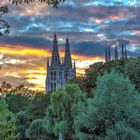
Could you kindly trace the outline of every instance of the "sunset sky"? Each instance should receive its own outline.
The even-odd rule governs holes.
[[[31,88],[42,90],[44,90],[46,74],[46,58],[51,57],[52,41],[54,32],[56,32],[58,40],[59,48],[61,57],[63,57],[64,53],[65,38],[68,36],[69,37],[72,55],[72,58],[76,60],[77,75],[83,74],[85,69],[91,64],[98,61],[104,61],[104,50],[106,43],[110,44],[111,46],[112,55],[114,55],[114,45],[123,43],[127,44],[127,48],[129,57],[133,57],[140,56],[140,0],[66,0],[69,2],[61,3],[58,9],[53,8],[44,4],[37,3],[37,4],[28,5],[24,4],[19,6],[8,4],[9,8],[9,13],[4,15],[4,19],[10,24],[10,34],[6,36],[0,38],[0,58],[4,57],[6,59],[5,63],[0,71],[0,82],[4,80],[13,84],[14,85],[18,85],[23,84]],[[5,2],[5,0],[0,0],[0,2]]]

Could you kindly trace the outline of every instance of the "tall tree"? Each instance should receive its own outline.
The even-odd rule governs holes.
[[[91,139],[101,137],[105,137],[107,133],[107,130],[113,127],[115,127],[115,124],[119,122],[120,120],[125,122],[128,125],[133,128],[138,132],[139,132],[140,128],[140,115],[139,111],[140,107],[140,95],[135,89],[134,85],[131,84],[130,81],[121,74],[113,70],[111,73],[106,73],[102,76],[97,77],[97,85],[96,89],[94,93],[94,98],[89,99],[88,98],[86,103],[85,103],[85,108],[81,106],[84,106],[84,104],[80,105],[80,109],[83,108],[79,114],[76,120],[76,127],[77,125],[76,133],[80,140],[81,139]]]
[[[137,90],[140,92],[140,58],[134,58],[136,59],[133,58],[131,59],[129,59],[126,63],[124,67],[125,71],[124,69],[124,72],[135,85]]]
[[[79,102],[83,102],[85,100],[85,96],[78,86],[74,84],[68,84],[64,90],[57,90],[56,92],[52,93],[51,100],[51,105],[47,110],[46,120],[46,124],[48,129],[47,129],[48,131],[52,130],[52,132],[50,132],[50,134],[53,133],[56,135],[60,134],[62,133],[66,140],[67,139],[72,139],[74,132],[74,119],[78,112],[77,111],[77,105]],[[51,116],[53,118],[50,118],[50,114]]]

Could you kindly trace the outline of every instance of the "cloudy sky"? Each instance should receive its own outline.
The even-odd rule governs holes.
[[[58,39],[60,54],[62,58],[64,54],[64,49],[65,39],[68,35],[70,41],[72,56],[72,58],[76,60],[77,71],[77,75],[83,74],[85,69],[91,64],[98,61],[104,61],[104,50],[106,43],[111,45],[112,56],[114,53],[114,46],[123,43],[127,43],[128,55],[132,57],[140,56],[140,0],[67,0],[67,3],[61,3],[58,9],[53,8],[44,4],[37,3],[37,4],[26,5],[26,4],[18,6],[8,4],[9,8],[9,13],[4,15],[4,19],[9,22],[10,26],[10,33],[8,36],[0,37],[0,50],[1,54],[0,57],[4,57],[6,59],[1,71],[0,81],[6,80],[14,85],[24,84],[29,87],[38,89],[43,90],[45,81],[46,73],[46,57],[51,57],[52,41],[54,32],[58,33],[57,34]],[[1,2],[6,0],[0,0]]]

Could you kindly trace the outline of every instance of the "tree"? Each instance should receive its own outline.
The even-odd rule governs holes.
[[[123,122],[119,122],[115,124],[115,126],[107,130],[107,134],[105,135],[108,135],[104,138],[100,138],[99,140],[101,139],[102,140],[138,140],[140,139],[140,135],[135,129]]]
[[[124,68],[125,68],[125,73],[129,78],[135,85],[137,90],[140,92],[140,58],[134,58],[136,59],[133,58],[131,59],[128,60],[130,61],[127,61]]]
[[[49,106],[50,102],[50,93],[46,94],[36,94],[32,100],[30,100],[30,106],[28,106],[28,111],[27,111],[31,118],[32,119],[37,119],[45,117],[46,108]]]
[[[28,132],[26,132],[29,127],[30,123],[30,121],[28,115],[24,114],[26,113],[22,111],[20,112],[16,115],[16,130],[19,134],[18,139],[23,140],[26,138],[27,138],[27,134],[26,133]]]
[[[77,105],[79,102],[83,102],[85,99],[85,95],[81,90],[76,84],[69,84],[65,87],[64,91],[63,89],[57,90],[58,91],[52,93],[51,98],[51,104],[47,110],[46,117],[46,126],[49,133],[52,134],[58,135],[58,134],[62,133],[66,140],[67,139],[72,139],[74,132],[74,119],[78,112],[77,111]]]
[[[84,76],[76,79],[73,79],[71,82],[77,83],[81,88],[84,92],[86,92],[88,97],[90,97],[94,96],[92,91],[95,87],[96,89],[96,84],[97,78],[99,75],[103,75],[105,71],[110,72],[112,68],[113,68],[119,72],[123,73],[125,76],[129,77],[130,80],[135,84],[136,84],[136,88],[139,90],[138,88],[140,87],[139,85],[140,85],[139,79],[140,79],[139,71],[140,63],[140,58],[130,58],[128,59],[122,59],[110,61],[105,63],[101,62],[93,63],[95,64],[90,65],[88,69],[86,69],[85,74]]]
[[[84,107],[81,109],[82,104],[80,107],[81,111],[78,115],[75,122],[76,128],[76,134],[81,140],[84,139],[91,139],[99,137],[105,137],[108,129],[114,127],[116,123],[120,121],[124,121],[126,124],[135,129],[138,131],[140,130],[140,115],[139,111],[140,107],[140,95],[136,90],[135,92],[135,88],[128,79],[123,76],[123,74],[116,72],[114,70],[109,73],[105,72],[103,76],[99,76],[97,79],[97,86],[94,94],[94,98],[88,99],[87,100]]]
[[[15,118],[14,114],[11,113],[8,109],[8,107],[4,99],[0,99],[0,139],[3,140],[15,140],[15,139],[17,136],[15,132],[16,128],[15,123]]]
[[[28,97],[27,97],[21,94],[9,94],[6,96],[6,100],[8,104],[8,109],[14,113],[15,114],[16,114],[21,111],[23,111],[27,112],[28,110],[29,105],[30,107],[31,101]]]
[[[34,119],[30,126],[28,130],[28,134],[30,138],[30,139],[35,140],[41,140],[44,139],[42,140],[47,139],[47,134],[46,129],[44,123],[45,125],[44,120],[40,119],[36,119],[35,121]]]

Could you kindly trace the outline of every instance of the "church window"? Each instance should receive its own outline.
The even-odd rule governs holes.
[[[51,71],[51,80],[53,80],[53,71]]]
[[[53,83],[51,83],[51,90],[53,90]]]
[[[54,83],[54,90],[56,90],[56,83]]]
[[[56,80],[56,71],[54,71],[54,80]]]

